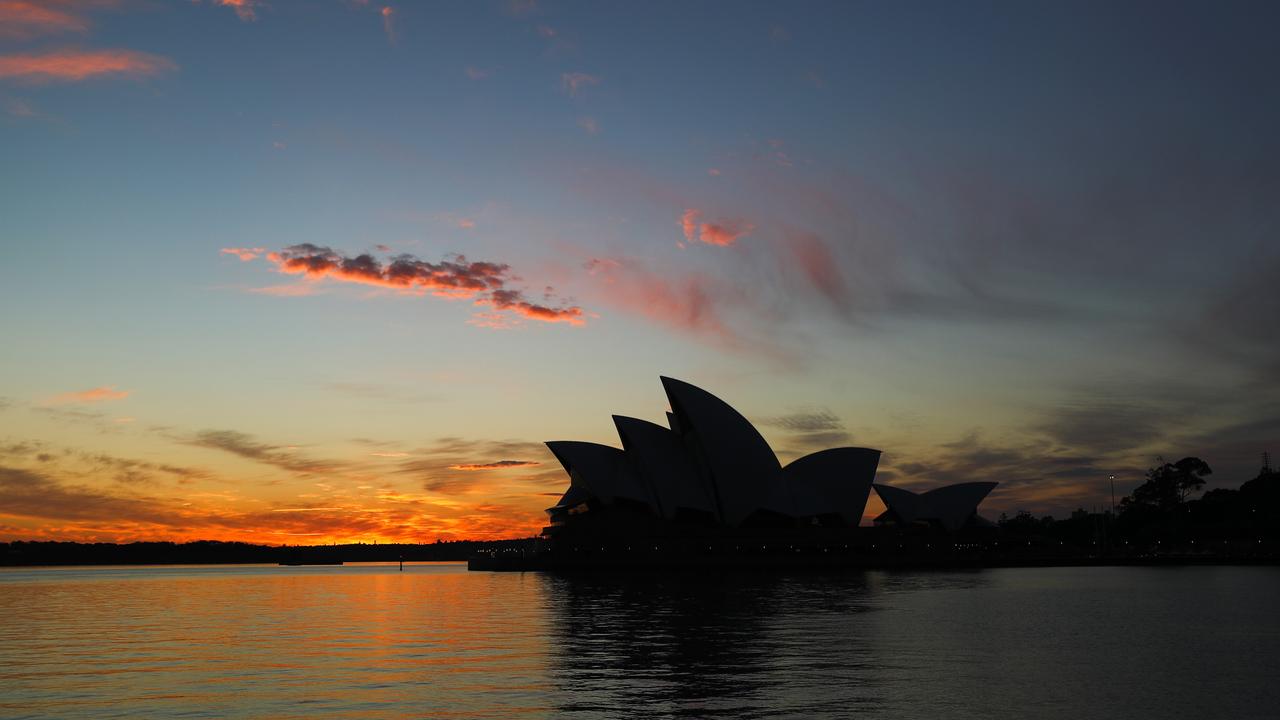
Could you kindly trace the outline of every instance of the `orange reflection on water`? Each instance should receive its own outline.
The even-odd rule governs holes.
[[[0,715],[37,709],[48,714],[98,716],[125,708],[130,715],[164,717],[195,710],[215,716],[308,717],[323,715],[358,718],[470,714],[483,705],[488,713],[512,716],[548,713],[538,699],[547,677],[546,619],[532,577],[469,574],[458,564],[406,565],[403,573],[393,564],[313,568],[284,568],[274,566],[4,570],[0,576],[0,610],[8,620],[0,632],[0,682],[7,690],[0,702]]]

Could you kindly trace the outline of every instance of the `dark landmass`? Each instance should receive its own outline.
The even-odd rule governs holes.
[[[1149,469],[1146,481],[1113,510],[1092,513],[1081,508],[1063,520],[1019,511],[1014,516],[1002,515],[997,523],[975,522],[957,532],[926,524],[867,528],[808,527],[717,530],[702,528],[662,527],[658,533],[629,533],[625,516],[592,520],[589,513],[551,538],[536,541],[531,546],[483,549],[468,564],[475,570],[729,569],[938,568],[1098,565],[1222,564],[1280,564],[1280,475],[1266,463],[1258,475],[1235,489],[1219,488],[1195,497],[1212,471],[1205,461],[1191,457]],[[643,521],[630,526],[644,529]]]
[[[125,544],[28,541],[0,543],[0,566],[182,564],[236,564],[281,563],[326,564],[337,562],[460,561],[481,553],[528,546],[532,540],[503,540],[499,541],[455,541],[426,544],[355,544],[312,546],[268,546],[236,542],[198,541],[184,543],[162,542],[138,542]]]

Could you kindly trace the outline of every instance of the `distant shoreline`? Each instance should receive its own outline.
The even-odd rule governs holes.
[[[688,571],[711,570],[776,571],[845,571],[894,570],[933,571],[1060,567],[1171,567],[1194,566],[1280,566],[1280,558],[1178,557],[1130,558],[1052,558],[997,559],[950,562],[926,559],[892,559],[852,561],[759,560],[743,561],[725,560],[686,560],[646,563],[610,562],[568,562],[540,559],[478,557],[468,560],[468,569],[474,571],[511,572],[540,571],[560,572],[637,571]]]
[[[489,541],[453,541],[424,544],[354,544],[307,546],[272,546],[220,541],[111,543],[87,543],[48,541],[21,541],[0,543],[0,567],[38,567],[125,565],[212,565],[301,563],[308,564],[336,559],[351,563],[372,562],[464,561],[480,553],[522,549],[531,546],[532,539]]]
[[[1159,552],[1070,548],[1047,550],[1042,546],[1022,549],[988,545],[981,549],[959,550],[950,543],[909,543],[904,550],[874,549],[875,545],[778,545],[756,551],[735,552],[722,545],[696,547],[685,543],[664,546],[660,551],[637,550],[632,552],[619,547],[580,552],[552,551],[534,538],[488,541],[454,541],[425,544],[359,544],[304,546],[273,546],[206,541],[184,543],[144,542],[123,544],[28,541],[0,543],[0,567],[139,566],[286,564],[317,565],[339,561],[346,563],[383,562],[467,562],[469,569],[491,571],[574,571],[722,569],[731,570],[773,570],[972,569],[1018,567],[1250,565],[1280,565],[1280,556],[1272,542],[1246,550],[1237,545],[1225,552],[1172,550]]]

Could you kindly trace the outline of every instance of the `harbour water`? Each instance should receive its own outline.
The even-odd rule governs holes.
[[[367,565],[332,567],[227,566],[0,569],[0,718],[112,717],[355,718],[432,717],[681,717],[1197,718],[1275,718],[1280,706],[1280,567],[1034,568],[952,572],[855,572],[835,574],[620,574],[468,573],[462,564]]]

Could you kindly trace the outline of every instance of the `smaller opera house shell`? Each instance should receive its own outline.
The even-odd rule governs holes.
[[[570,487],[548,512],[551,524],[542,533],[550,539],[575,528],[592,535],[631,537],[691,529],[743,531],[750,528],[857,527],[863,516],[881,454],[877,449],[850,447],[828,449],[801,457],[784,466],[754,426],[734,408],[707,391],[678,379],[660,378],[671,408],[667,427],[631,417],[613,416],[621,447],[575,441],[551,441],[546,444],[570,476]],[[876,484],[889,509],[877,523],[920,524],[925,521],[955,530],[976,516],[976,506],[995,483],[974,483],[938,489],[921,495]],[[979,494],[972,485],[987,488]]]

